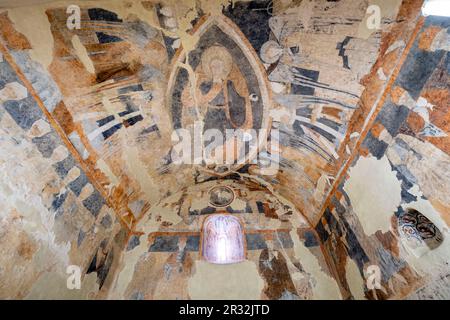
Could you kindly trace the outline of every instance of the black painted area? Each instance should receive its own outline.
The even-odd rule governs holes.
[[[77,243],[78,248],[81,244],[82,244],[85,238],[86,234],[86,232],[84,232],[81,228],[78,234]]]
[[[138,116],[133,117],[126,120],[124,122],[126,126],[132,126],[136,124],[138,122],[142,121],[144,119],[142,115],[138,115]]]
[[[245,122],[245,98],[240,96],[236,90],[232,81],[227,81],[227,86],[229,101],[229,105],[230,117],[233,122],[237,127],[241,127]]]
[[[341,202],[334,196],[331,197],[331,202],[333,205],[338,215],[341,215],[345,213],[346,212],[346,208],[341,204]]]
[[[403,203],[408,203],[417,201],[417,196],[412,195],[408,190],[412,188],[413,187],[415,183],[417,183],[416,179],[408,169],[406,165],[400,165],[398,166],[393,166],[393,170],[397,173],[396,174],[397,179],[401,181],[401,198]]]
[[[172,93],[172,109],[171,107],[172,115],[172,120],[174,129],[182,128],[182,110],[183,108],[181,99],[183,90],[188,83],[189,76],[187,71],[183,68],[177,70],[176,78]]]
[[[100,288],[102,287],[105,281],[110,269],[114,258],[114,254],[112,250],[104,254],[107,245],[107,241],[105,238],[98,247],[96,252],[92,258],[89,266],[87,269],[86,274],[89,274],[95,272],[97,273],[97,282]]]
[[[112,115],[106,117],[96,121],[98,126],[100,127],[114,120],[116,118]]]
[[[336,131],[340,131],[339,130],[341,126],[340,124],[336,122],[329,119],[323,118],[318,118],[317,121],[318,122],[327,126],[331,128]]]
[[[200,215],[211,214],[216,212],[216,208],[208,206],[208,207],[205,208],[200,211]]]
[[[36,104],[33,97],[29,93],[26,98],[18,101],[12,100],[8,100],[2,103],[5,109],[13,119],[19,127],[20,126],[24,130],[30,129],[33,124],[39,119],[43,118],[43,114],[39,107]],[[0,89],[3,89],[7,84],[12,83],[17,83],[23,86],[23,84],[18,80],[17,76],[9,64],[5,61],[0,62]]]
[[[312,96],[315,94],[315,90],[313,87],[309,87],[301,85],[295,84],[291,84],[291,86],[290,93],[296,95],[308,95]]]
[[[199,88],[202,94],[206,94],[211,90],[213,83],[212,81],[205,81],[200,84]],[[218,104],[217,101],[216,103]]]
[[[425,20],[423,29],[424,29],[430,26],[437,26],[442,28],[447,29],[447,33],[450,33],[450,24],[450,20],[448,17],[442,16],[427,16]]]
[[[336,218],[332,213],[329,208],[326,208],[323,216],[327,222],[329,228],[335,232],[338,236],[342,236],[342,231],[337,219]]]
[[[246,211],[246,209],[240,209],[242,210],[237,209],[233,209],[231,206],[227,206],[225,210],[229,213],[245,213]]]
[[[269,20],[272,15],[272,1],[268,0],[259,0],[261,1],[237,2],[231,4],[223,10],[224,15],[231,19],[241,30],[254,48],[256,52],[259,52],[263,44],[269,40],[270,33]]]
[[[96,35],[98,40],[100,44],[103,44],[112,43],[124,41],[121,38],[116,36],[107,34],[103,32],[96,32]]]
[[[178,38],[174,38],[163,35],[163,39],[168,57],[170,62],[174,56],[176,51],[172,46],[177,39]]]
[[[295,67],[293,68],[297,71],[300,76],[298,80],[298,81],[302,82],[302,79],[307,80],[314,82],[317,82],[319,77],[319,72],[317,71]],[[311,86],[306,86],[292,83],[290,92],[291,94],[300,95],[307,95],[314,96],[315,92],[315,88]]]
[[[212,214],[216,212],[216,208],[209,206],[205,208],[204,208],[199,211],[200,210],[192,210],[194,211],[189,210],[189,215],[203,215]]]
[[[344,40],[343,41],[338,43],[336,49],[339,50],[339,56],[342,57],[343,61],[343,67],[347,69],[351,69],[348,62],[349,62],[348,57],[345,53],[346,49],[347,48],[345,48],[352,38],[353,37],[346,36]]]
[[[300,123],[304,126],[309,128],[317,132],[331,142],[334,142],[335,138],[333,135],[324,130],[309,123],[297,120],[294,122],[298,122]],[[303,134],[296,134],[301,136]],[[304,131],[302,130],[301,130],[302,132]]]
[[[300,107],[296,109],[296,115],[308,118],[311,118],[312,114],[312,111],[311,107],[307,106],[308,107]]]
[[[18,79],[16,74],[6,60],[2,60],[1,62],[0,60],[0,89],[3,89],[5,85],[12,82],[16,82],[22,84]]]
[[[89,8],[88,11],[89,18],[92,20],[102,21],[117,22],[122,22],[122,19],[119,19],[117,14],[113,12],[100,8]]]
[[[322,223],[322,221],[319,221],[315,228],[316,231],[319,237],[321,242],[323,243],[327,241],[329,237],[329,234],[325,229]]]
[[[263,213],[265,212],[264,210],[264,206],[263,202],[259,201],[256,201],[256,203],[258,210],[259,213]]]
[[[108,276],[113,260],[114,255],[113,251],[110,251],[107,255],[105,263],[97,270],[97,282],[99,285],[99,289],[101,289],[102,288],[107,276]]]
[[[122,126],[121,122],[120,124],[117,124],[107,130],[103,132],[102,133],[103,136],[105,140],[112,136],[112,135],[122,127]]]
[[[133,103],[133,102],[130,97],[126,96],[121,96],[120,98],[121,102],[125,104],[126,108],[124,109],[126,110],[119,113],[119,116],[122,117],[131,113],[135,112],[139,110],[139,107]]]
[[[370,260],[358,240],[355,234],[345,218],[341,218],[341,222],[344,226],[346,231],[345,233],[346,241],[348,245],[347,250],[349,257],[353,259],[357,264],[360,271],[362,271],[365,264]]]

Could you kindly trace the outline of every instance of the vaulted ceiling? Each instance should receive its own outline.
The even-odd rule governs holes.
[[[6,55],[14,63],[28,87],[40,100],[51,122],[69,145],[75,157],[113,205],[119,217],[131,227],[165,197],[200,183],[223,178],[258,184],[295,206],[313,226],[317,223],[332,191],[336,188],[349,165],[399,68],[406,54],[420,14],[420,1],[398,1],[380,2],[380,25],[372,28],[366,0],[343,0],[334,2],[294,1],[239,1],[186,1],[175,5],[175,1],[96,1],[94,8],[84,1],[70,1],[81,8],[81,28],[67,28],[69,3],[40,1],[40,6],[9,9],[0,14],[0,22],[7,49]],[[266,175],[257,164],[212,168],[202,165],[179,165],[173,162],[173,129],[188,128],[195,109],[188,96],[195,90],[203,90],[200,85],[208,76],[204,61],[211,46],[226,48],[224,55],[219,48],[213,54],[229,64],[228,82],[242,102],[242,109],[234,112],[238,128],[279,130],[280,160],[274,160],[279,169]],[[274,158],[275,150],[260,149],[260,155]],[[206,123],[216,128],[222,124],[206,119]]]

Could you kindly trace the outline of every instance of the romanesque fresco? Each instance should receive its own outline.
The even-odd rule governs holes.
[[[420,251],[431,249],[431,250],[435,249],[441,245],[443,241],[443,237],[441,231],[425,216],[415,209],[409,209],[399,217],[399,235],[404,241],[408,249],[412,251],[416,255],[420,257],[422,255]]]
[[[201,34],[194,50],[189,51],[187,55],[180,55],[193,70],[197,85],[193,90],[195,95],[191,97],[191,91],[188,71],[176,70],[173,89],[168,96],[172,103],[171,107],[173,124],[174,128],[186,127],[193,122],[192,116],[195,115],[194,105],[198,105],[200,115],[198,120],[204,119],[205,129],[214,128],[222,131],[226,129],[252,128],[257,129],[262,127],[264,112],[268,107],[267,97],[263,98],[263,93],[267,96],[267,88],[260,89],[264,84],[261,74],[256,75],[259,65],[249,61],[255,57],[247,52],[252,48],[242,48],[244,39],[232,39],[241,35],[226,34],[222,29],[233,28],[232,22],[226,20],[223,16],[220,21],[205,21],[196,32]]]
[[[152,209],[150,214],[139,223],[128,243],[124,256],[124,268],[119,272],[110,294],[112,298],[141,299],[209,299],[213,298],[242,299],[340,299],[339,289],[331,274],[325,258],[321,253],[320,242],[315,232],[294,208],[256,184],[248,182],[246,186],[234,180],[223,180],[203,183],[168,197]],[[225,238],[230,255],[219,257],[214,249],[223,234],[230,234],[234,237]],[[218,191],[228,201],[216,203]],[[230,190],[235,195],[231,198],[227,195]],[[242,286],[249,288],[242,291]],[[226,259],[230,257],[233,263]]]
[[[330,201],[320,222],[315,228],[335,260],[341,275],[340,279],[346,286],[363,275],[368,265],[374,264],[380,266],[383,284],[377,289],[360,291],[361,297],[380,300],[393,295],[415,299],[426,299],[435,295],[442,298],[448,294],[448,254],[446,248],[449,205],[447,192],[448,188],[448,169],[450,162],[447,146],[448,134],[445,119],[449,111],[448,69],[449,63],[448,45],[449,23],[448,19],[437,17],[428,17],[423,23],[393,86],[364,141],[355,160]],[[346,273],[349,263],[338,252],[344,252],[355,262],[358,275]],[[370,179],[368,171],[381,178],[363,190],[357,190],[361,185],[362,179]],[[384,217],[382,224],[369,217],[374,211],[378,211],[378,218]],[[384,193],[373,192],[381,188],[391,195],[388,199]]]
[[[2,261],[0,271],[0,299],[65,299],[87,298],[91,295],[106,295],[102,287],[111,281],[111,277],[107,280],[107,276],[112,273],[118,261],[113,256],[119,256],[124,244],[126,233],[108,201],[100,192],[94,181],[77,161],[74,155],[51,125],[27,88],[17,76],[7,61],[1,55],[0,64],[1,107],[0,112],[0,167],[1,174],[0,185],[1,227],[0,232]],[[83,276],[81,280],[84,289],[77,293],[57,284],[65,281],[68,265],[78,265]],[[34,164],[29,166],[24,166],[25,162]]]
[[[422,0],[123,0],[64,1],[0,6],[0,208],[0,238],[11,244],[0,249],[0,298],[52,297],[58,295],[83,299],[359,299],[450,298],[448,277],[450,205],[449,70],[449,18],[421,15]],[[83,291],[67,291],[65,274],[67,265],[80,266]],[[3,277],[16,264],[29,271],[19,287],[15,284],[22,275]],[[366,281],[371,269],[380,276],[375,287]],[[380,16],[374,26],[372,7]],[[226,254],[218,256],[219,246]]]
[[[382,44],[382,35],[405,27],[405,37],[412,25],[394,22],[400,2],[385,8],[380,29],[374,32],[364,31],[365,1],[358,5],[351,1],[340,1],[336,3],[303,1],[300,5],[281,3],[273,6],[272,1],[252,1],[212,4],[205,13],[201,6],[175,8],[171,3],[142,1],[128,8],[113,4],[94,7],[80,6],[81,29],[68,29],[66,7],[46,6],[35,12],[50,24],[49,43],[40,50],[46,58],[38,57],[29,49],[35,40],[31,28],[14,29],[14,19],[20,16],[20,9],[16,15],[3,13],[3,30],[11,30],[8,37],[16,62],[31,83],[36,83],[35,90],[97,178],[109,193],[127,224],[132,224],[143,215],[146,209],[167,193],[175,175],[180,175],[185,186],[210,177],[230,175],[241,167],[226,168],[219,166],[205,171],[175,164],[172,155],[172,134],[174,129],[187,128],[197,120],[207,129],[276,129],[280,131],[279,143],[282,152],[277,164],[282,168],[276,176],[260,177],[291,198],[314,224],[317,220],[321,203],[332,186],[334,177],[352,150],[352,145],[343,146],[354,132],[348,129],[350,120],[370,114],[370,102],[363,103],[358,100],[364,91],[364,81],[375,63]],[[383,49],[391,60],[401,53],[407,39],[390,39]],[[261,157],[271,158],[273,152],[261,145],[258,151]],[[246,168],[252,174],[261,172],[257,165]],[[296,10],[309,13],[297,20]],[[176,10],[190,11],[186,16]]]
[[[195,48],[187,52],[183,47],[176,52],[171,64],[173,69],[169,79],[167,98],[171,113],[173,129],[185,128],[193,131],[195,125],[199,125],[202,133],[216,129],[222,137],[222,143],[214,149],[217,153],[221,152],[222,158],[231,157],[225,153],[232,148],[238,148],[236,154],[231,156],[232,163],[236,163],[245,156],[255,157],[255,153],[242,142],[240,137],[227,137],[227,130],[250,130],[269,129],[268,124],[270,104],[267,79],[263,73],[263,67],[254,50],[247,42],[245,36],[231,20],[224,16],[204,17],[194,26],[193,36],[197,38]],[[237,170],[239,166],[225,166],[227,161],[217,161],[215,166],[209,173],[225,175]]]

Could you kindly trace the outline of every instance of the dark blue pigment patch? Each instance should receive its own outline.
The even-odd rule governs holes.
[[[81,193],[81,192],[85,185],[89,182],[87,177],[83,171],[81,171],[80,176],[68,184],[68,186],[73,193],[78,197]]]
[[[262,234],[256,233],[247,233],[246,236],[247,250],[260,250],[268,248],[264,238]]]
[[[139,245],[140,245],[140,236],[134,235],[133,234],[130,238],[129,242],[128,240],[127,249],[125,250],[129,251],[132,250]]]
[[[102,21],[117,22],[121,22],[123,21],[117,17],[119,16],[115,13],[101,8],[89,8],[88,11],[89,18],[92,20]]]
[[[35,137],[31,140],[36,146],[44,158],[50,158],[52,155],[54,150],[59,146],[59,142],[60,140],[59,138],[54,131],[50,131],[50,132],[40,137]]]
[[[179,248],[178,247],[179,236],[157,236],[155,239],[154,243],[150,246],[149,251],[150,252],[177,252]]]
[[[94,190],[94,191],[89,197],[84,200],[83,199],[83,204],[90,212],[96,218],[98,214],[105,203],[105,201],[101,195],[97,190]]]
[[[123,41],[122,39],[118,37],[113,35],[109,35],[105,33],[101,32],[96,32],[96,33],[99,43],[103,44],[110,43],[120,42]]]
[[[74,159],[70,154],[67,158],[53,165],[56,172],[62,180],[63,179],[67,176],[67,175],[70,170],[75,166],[75,161]]]

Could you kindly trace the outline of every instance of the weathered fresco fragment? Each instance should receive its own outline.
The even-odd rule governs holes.
[[[110,282],[126,239],[127,232],[117,219],[113,210],[106,202],[45,117],[34,98],[17,76],[6,60],[0,60],[0,85],[2,92],[0,115],[0,218],[1,259],[0,266],[0,299],[84,299],[105,297]],[[81,290],[68,286],[72,266],[78,269],[81,283]]]
[[[448,299],[450,284],[449,280],[450,262],[448,231],[450,208],[448,195],[450,159],[448,150],[449,74],[449,51],[438,39],[449,33],[450,23],[448,18],[428,17],[423,24],[401,69],[399,74],[349,170],[333,195],[316,229],[339,271],[341,285],[346,287],[352,282],[359,282],[355,289],[348,291],[348,295],[358,296],[358,292],[368,299],[403,298],[420,299]],[[370,265],[379,267],[381,274],[381,285],[377,288],[368,288],[365,279]],[[345,270],[354,262],[358,268],[350,274]]]
[[[0,298],[163,299],[359,299],[450,298],[448,226],[450,222],[449,53],[449,18],[421,17],[422,0],[230,0],[69,0],[0,5],[0,254]],[[174,156],[174,130],[193,131],[197,122],[205,129],[268,129],[248,161],[223,165],[205,163],[179,164]],[[67,290],[67,266],[80,266],[82,290]],[[204,226],[223,216],[240,224],[224,232]],[[216,248],[233,244],[232,263],[216,263]],[[68,6],[79,6],[80,27],[68,28]],[[253,158],[272,159],[279,169],[268,174]],[[380,7],[379,26],[370,29],[370,4]],[[375,284],[366,280],[374,269],[379,275]],[[223,141],[223,146],[237,145],[239,139]],[[222,240],[225,234],[233,234],[239,241]],[[11,274],[18,265],[23,272]],[[268,145],[277,139],[278,148]],[[268,133],[280,132],[276,139]]]

